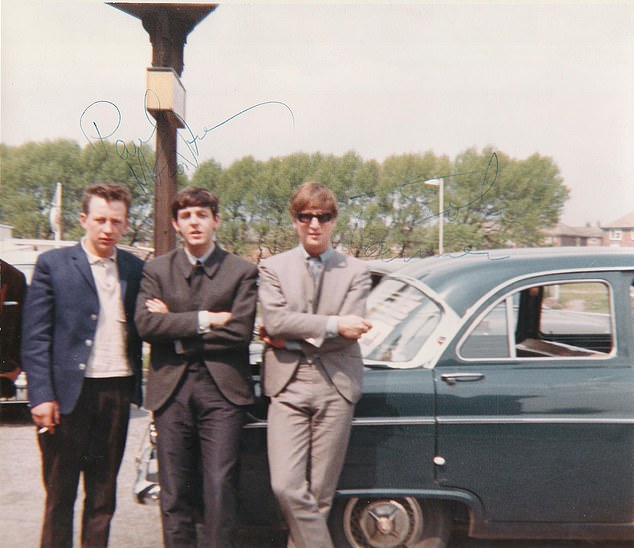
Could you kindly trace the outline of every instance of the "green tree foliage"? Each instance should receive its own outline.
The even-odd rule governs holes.
[[[62,226],[64,239],[74,239],[79,237],[82,231],[78,224],[83,189],[92,183],[107,181],[120,183],[130,189],[133,199],[130,215],[130,229],[124,237],[124,243],[134,243],[140,241],[151,241],[153,212],[152,207],[153,196],[152,169],[154,155],[147,145],[140,147],[131,144],[101,142],[87,145],[82,149],[76,143],[65,140],[50,142],[30,143],[17,147],[0,146],[2,183],[0,187],[0,222],[14,226],[14,236],[28,238],[48,238],[52,236],[49,215],[56,183],[62,183]]]
[[[540,245],[542,238],[542,231],[546,228],[555,226],[569,193],[552,159],[535,154],[525,160],[512,159],[504,154],[487,149],[479,153],[473,148],[459,155],[454,162],[453,168],[455,176],[450,178],[445,186],[446,198],[445,203],[448,250],[459,250],[465,247],[481,248],[485,249],[512,245],[518,247]]]
[[[296,188],[305,181],[314,180],[328,184],[339,200],[339,216],[333,237],[334,243],[353,255],[365,257],[425,256],[438,251],[439,187],[425,184],[429,179],[442,178],[444,185],[444,247],[447,252],[510,246],[533,246],[541,244],[543,230],[556,224],[568,195],[558,168],[552,159],[536,154],[520,161],[489,148],[481,151],[469,148],[453,159],[431,153],[393,155],[381,162],[365,160],[352,151],[341,156],[301,153],[260,161],[248,156],[236,161],[226,168],[212,160],[202,163],[189,180],[183,174],[179,175],[179,186],[190,184],[211,189],[220,197],[222,220],[218,239],[225,248],[256,261],[263,257],[292,247],[296,240],[288,210],[289,199]],[[0,145],[2,165],[2,183],[0,187],[0,222],[13,225],[18,237],[50,237],[48,214],[56,182],[62,182],[64,190],[64,238],[76,238],[82,233],[77,223],[83,187],[93,182],[107,180],[127,185],[134,197],[130,216],[131,226],[125,243],[139,242],[152,246],[153,176],[154,155],[147,145],[99,142],[81,148],[71,141],[55,141],[12,147]]]
[[[75,190],[82,187],[83,168],[81,161],[81,149],[76,143],[66,140],[59,140],[54,142],[30,143],[17,147],[2,146],[1,168],[2,182],[0,189],[0,217],[3,223],[12,225],[14,229],[14,236],[30,238],[48,238],[52,233],[48,215],[57,183],[61,182],[65,191],[71,196]],[[64,213],[63,224],[64,233],[72,227],[70,220]]]

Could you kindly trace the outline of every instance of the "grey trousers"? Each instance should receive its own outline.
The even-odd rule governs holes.
[[[271,399],[268,414],[268,453],[272,488],[289,528],[289,547],[304,548],[333,548],[328,528],[327,523],[338,480],[343,466],[348,444],[354,405],[343,398],[320,367],[307,364],[300,364],[294,377],[283,391]]]

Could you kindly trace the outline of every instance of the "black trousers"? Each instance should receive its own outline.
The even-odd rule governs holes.
[[[160,500],[164,542],[165,548],[202,547],[222,548],[233,545],[231,539],[236,520],[238,468],[240,434],[243,423],[243,410],[225,399],[216,385],[204,364],[190,364],[178,388],[165,405],[153,415],[157,431],[157,445],[161,496]],[[196,538],[195,516],[200,514],[201,505],[204,524],[204,539]]]
[[[85,496],[82,520],[81,543],[84,548],[103,547],[107,546],[111,520],[114,513],[116,501],[116,480],[125,447],[129,419],[132,377],[101,379],[85,379],[79,399],[72,413],[62,416],[54,434],[48,433],[38,434],[38,440],[42,457],[43,478],[46,491],[46,499],[41,542],[42,548],[62,548],[71,547],[73,543],[73,517],[79,477],[82,472]]]

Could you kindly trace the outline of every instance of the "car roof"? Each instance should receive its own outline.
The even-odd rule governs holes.
[[[458,252],[420,259],[405,265],[395,272],[395,276],[404,275],[416,278],[431,288],[460,315],[481,297],[505,282],[531,274],[561,272],[583,270],[618,269],[634,269],[634,249],[603,247],[592,248],[584,247],[551,247],[547,248],[521,248]]]

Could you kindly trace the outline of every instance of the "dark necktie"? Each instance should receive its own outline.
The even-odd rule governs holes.
[[[202,263],[198,260],[192,269],[189,280],[190,290],[190,300],[195,309],[198,309],[197,305],[199,302],[205,276],[205,271]]]

